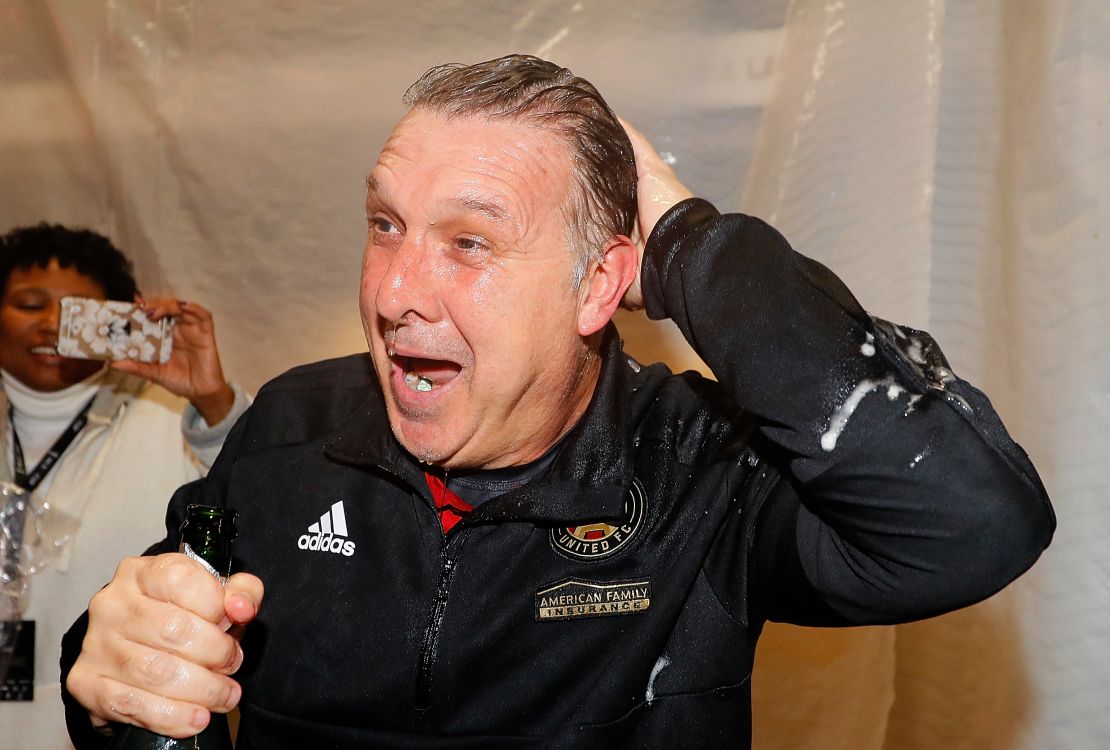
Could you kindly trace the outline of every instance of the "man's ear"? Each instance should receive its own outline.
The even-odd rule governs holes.
[[[628,288],[637,278],[639,259],[637,248],[627,236],[614,236],[609,241],[599,262],[594,263],[588,268],[581,285],[578,318],[578,331],[581,336],[588,336],[602,329],[612,317]]]

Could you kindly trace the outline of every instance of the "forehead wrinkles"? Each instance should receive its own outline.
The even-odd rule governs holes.
[[[550,226],[543,227],[548,216],[564,224],[575,185],[569,149],[561,138],[547,130],[521,124],[464,118],[445,120],[425,112],[414,111],[396,128],[383,149],[370,180],[371,192],[400,199],[397,191],[414,192],[430,208],[442,204],[480,213],[495,221],[512,226],[523,240],[541,230],[550,231]]]
[[[469,208],[484,214],[494,221],[512,226],[521,239],[530,238],[544,224],[545,196],[544,186],[550,186],[554,179],[546,165],[532,154],[524,143],[502,144],[493,149],[481,150],[468,154],[465,161],[457,165],[462,177],[457,197]]]

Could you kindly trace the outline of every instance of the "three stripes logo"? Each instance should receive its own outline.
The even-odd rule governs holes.
[[[320,516],[319,521],[310,525],[308,529],[309,534],[303,534],[298,538],[297,545],[299,549],[335,553],[349,557],[354,554],[355,542],[347,539],[348,533],[344,509],[342,501],[338,501],[332,505],[330,509]]]

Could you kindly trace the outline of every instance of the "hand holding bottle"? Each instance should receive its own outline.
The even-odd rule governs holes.
[[[82,651],[67,679],[67,689],[89,712],[94,725],[102,726],[112,722],[129,722],[168,736],[189,738],[209,723],[210,712],[225,713],[237,705],[242,690],[232,677],[243,661],[242,651],[231,627],[253,621],[263,597],[263,583],[253,575],[242,573],[232,576],[224,586],[198,563],[177,552],[152,557],[128,558],[121,563],[111,582],[92,599],[89,609],[89,623]]]

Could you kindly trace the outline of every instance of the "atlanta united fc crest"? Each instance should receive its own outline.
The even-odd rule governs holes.
[[[574,560],[589,561],[607,558],[626,546],[637,534],[643,525],[645,516],[645,496],[643,488],[638,480],[634,479],[626,497],[620,522],[616,525],[602,522],[570,527],[552,529],[550,533],[552,546],[560,555]]]

